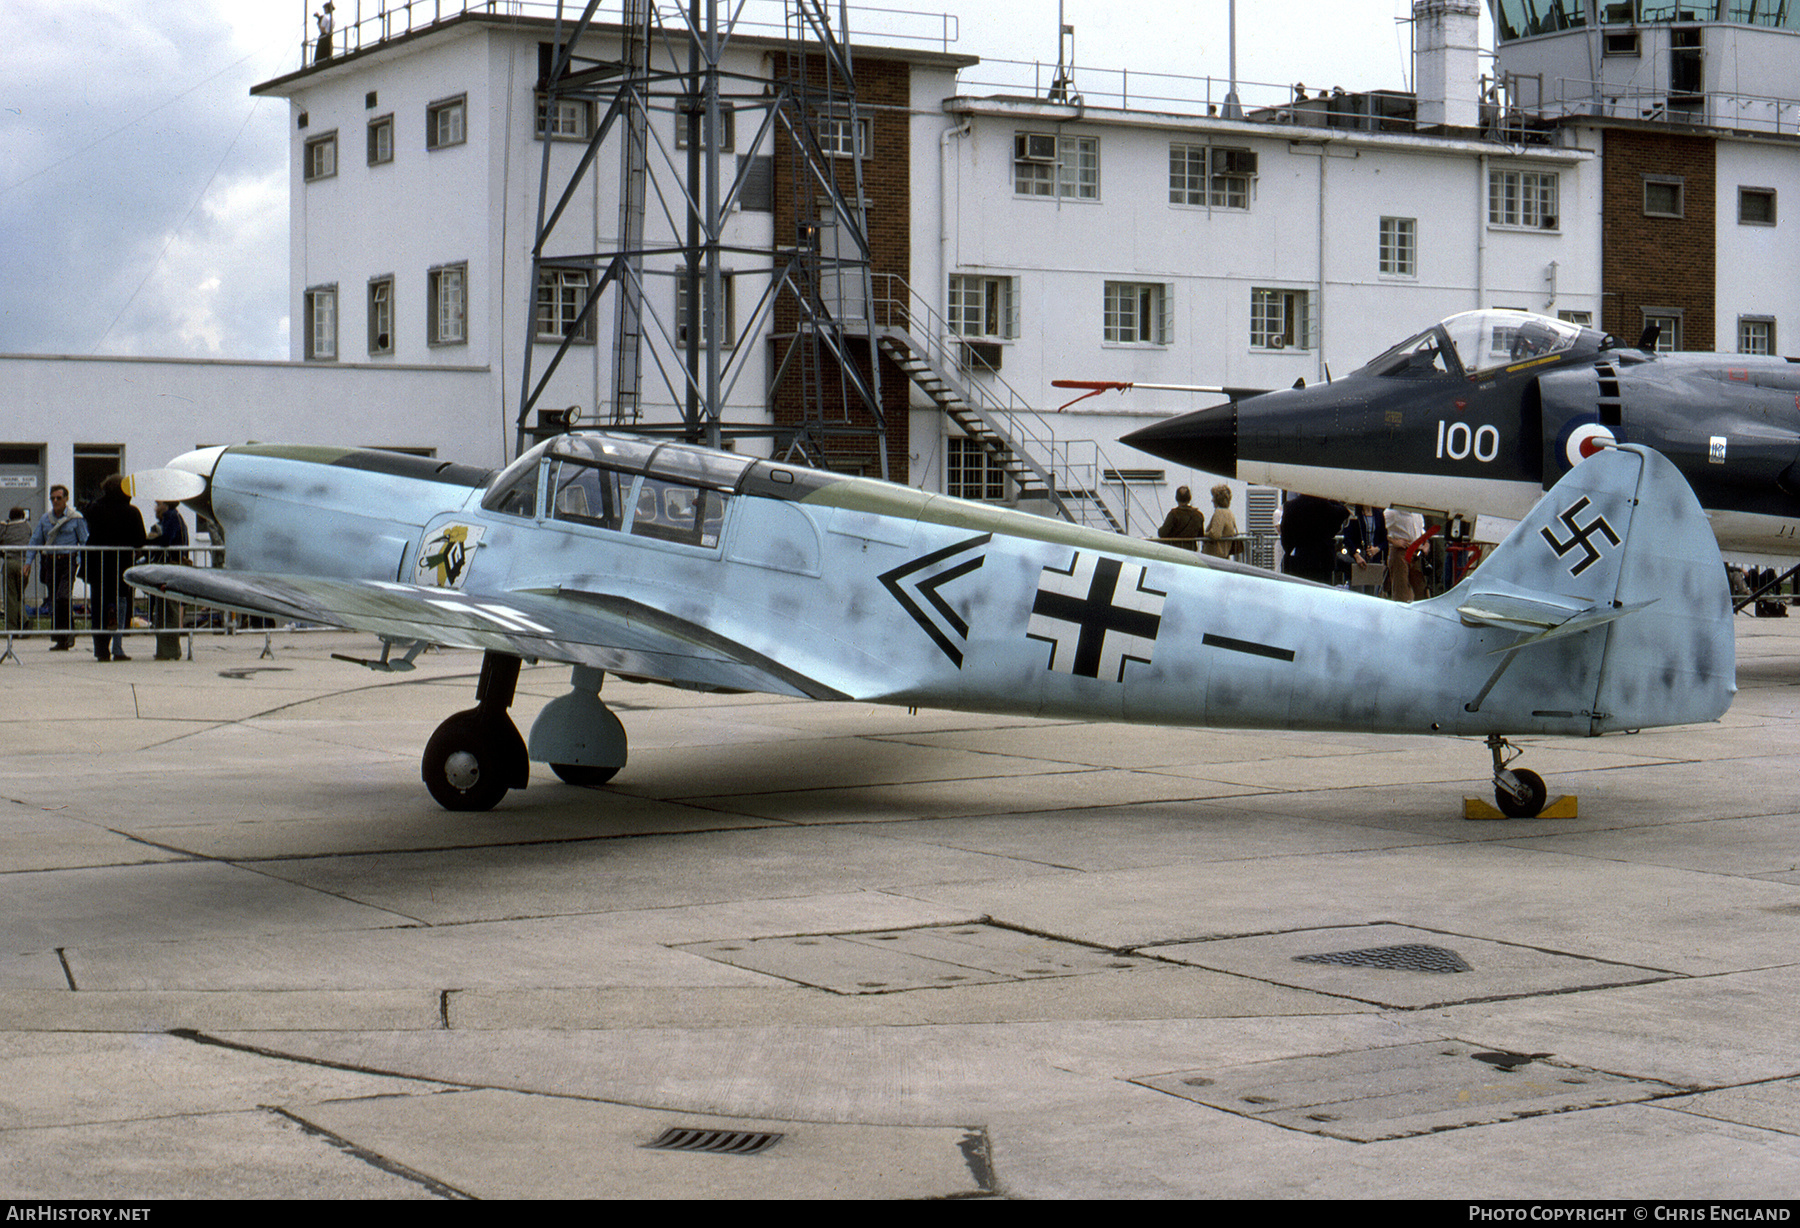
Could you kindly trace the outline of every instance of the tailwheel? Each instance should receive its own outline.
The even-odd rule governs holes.
[[[1497,780],[1495,788],[1497,807],[1510,818],[1535,818],[1542,812],[1547,800],[1547,788],[1542,776],[1528,769],[1520,769],[1510,772],[1520,791],[1516,794],[1508,791],[1506,787]]]
[[[1512,769],[1508,766],[1525,752],[1499,735],[1489,735],[1487,742],[1493,758],[1496,805],[1508,818],[1534,818],[1541,814],[1547,802],[1547,788],[1542,776],[1528,769]]]
[[[588,787],[599,787],[609,782],[620,769],[616,767],[595,767],[573,764],[554,763],[550,765],[555,775],[565,782],[575,786]]]

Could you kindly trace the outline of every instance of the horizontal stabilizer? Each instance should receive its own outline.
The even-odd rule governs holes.
[[[1592,629],[1610,623],[1654,604],[1653,599],[1628,606],[1613,607],[1599,606],[1591,607],[1513,643],[1492,649],[1488,655],[1514,651]],[[1526,629],[1515,622],[1491,620],[1486,625],[1504,626],[1518,630]]]
[[[1531,633],[1559,626],[1588,609],[1592,608],[1591,604],[1556,598],[1547,594],[1531,594],[1487,590],[1478,587],[1456,609],[1466,624],[1501,627]]]

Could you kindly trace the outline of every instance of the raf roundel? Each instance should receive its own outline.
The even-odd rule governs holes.
[[[1619,442],[1610,428],[1593,421],[1571,423],[1563,440],[1562,455],[1565,466],[1572,468],[1593,455],[1605,446]]]

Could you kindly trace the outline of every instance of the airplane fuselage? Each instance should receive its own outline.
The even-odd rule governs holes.
[[[327,603],[349,581],[363,586],[355,624],[397,639],[427,639],[703,687],[749,687],[806,696],[1008,713],[1181,725],[1464,734],[1583,734],[1716,716],[1730,689],[1705,647],[1682,648],[1629,698],[1606,692],[1604,631],[1535,646],[1528,666],[1498,669],[1516,628],[1464,625],[1453,598],[1407,606],[1287,579],[1181,550],[883,483],[612,436],[569,436],[529,454],[500,475],[375,453],[261,446],[226,450],[211,473],[210,514],[223,526],[231,568],[278,576],[300,597]],[[428,603],[447,624],[421,630],[413,601]],[[1587,698],[1548,703],[1544,678]],[[1607,513],[1621,527],[1632,513],[1623,505]],[[1544,563],[1568,571],[1544,546]]]
[[[1442,324],[1359,370],[1325,384],[1277,391],[1169,420],[1130,435],[1126,441],[1159,456],[1251,482],[1377,506],[1393,504],[1467,516],[1484,513],[1517,520],[1570,468],[1606,442],[1643,443],[1674,461],[1709,514],[1721,548],[1781,554],[1800,553],[1800,365],[1765,356],[1649,352],[1619,347],[1597,333],[1514,313],[1467,313],[1486,320],[1531,321],[1566,330],[1564,348],[1463,365],[1458,356],[1483,347],[1454,343]]]

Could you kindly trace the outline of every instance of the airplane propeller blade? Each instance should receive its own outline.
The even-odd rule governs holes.
[[[147,498],[159,502],[176,502],[197,497],[205,493],[207,486],[206,476],[185,469],[173,468],[156,468],[129,474],[123,478],[124,493],[130,498]]]

